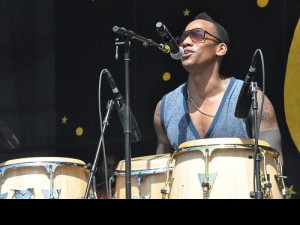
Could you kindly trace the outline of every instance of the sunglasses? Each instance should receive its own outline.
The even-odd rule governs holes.
[[[196,29],[187,30],[189,31],[184,31],[183,33],[178,40],[178,44],[181,46],[185,39],[189,36],[193,43],[198,43],[204,40],[204,39],[208,39],[206,37],[206,34],[208,34],[216,39],[217,41],[210,39],[216,42],[222,43],[222,41],[218,38],[207,31],[201,28],[194,28]]]

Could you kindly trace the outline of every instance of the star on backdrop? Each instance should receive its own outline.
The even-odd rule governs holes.
[[[183,14],[185,17],[189,16],[190,10],[186,8],[183,12]]]
[[[60,123],[64,124],[67,124],[67,121],[68,119],[65,115],[62,119],[61,117],[62,122]]]

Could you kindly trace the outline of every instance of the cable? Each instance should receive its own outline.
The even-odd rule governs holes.
[[[260,130],[260,126],[263,114],[263,109],[265,97],[265,71],[264,60],[262,52],[260,49],[257,49],[257,51],[259,51],[261,59],[262,75],[263,80],[262,85],[262,95],[261,110],[259,118],[258,129],[259,130]]]
[[[100,123],[100,127],[101,135],[103,132],[103,123],[102,119],[101,104],[101,89],[102,79],[103,73],[107,71],[107,69],[103,69],[100,74],[99,78],[98,95],[98,101],[99,103],[98,107]],[[102,140],[103,152],[103,160],[104,164],[105,178],[105,183],[106,193],[109,193],[107,173],[107,167],[106,156],[105,143],[105,139],[104,135]],[[98,149],[100,149],[100,142],[98,145]],[[96,189],[95,191],[97,191]],[[98,167],[99,169],[99,166]],[[97,196],[97,193],[96,194]]]

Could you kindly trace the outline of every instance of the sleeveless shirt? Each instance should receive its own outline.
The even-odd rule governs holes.
[[[250,117],[241,119],[234,116],[237,102],[243,82],[244,81],[231,77],[230,82],[225,92],[216,114],[207,132],[204,137],[200,137],[200,136],[193,123],[189,114],[187,103],[187,83],[184,83],[172,91],[162,97],[160,116],[162,126],[166,133],[173,149],[177,150],[179,145],[184,142],[203,138],[219,138],[224,137],[233,138],[251,138]]]

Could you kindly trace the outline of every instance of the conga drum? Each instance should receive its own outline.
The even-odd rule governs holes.
[[[81,160],[71,158],[59,157],[34,157],[32,158],[23,158],[10,160],[0,164],[0,195],[1,199],[80,199],[84,197],[87,186],[89,171],[87,170],[85,162]],[[90,193],[92,197],[93,192],[91,189]]]
[[[175,164],[171,181],[171,188],[169,196],[170,199],[199,199],[203,198],[208,199],[247,199],[253,197],[249,194],[254,191],[254,150],[255,142],[251,139],[227,138],[210,138],[206,139],[195,140],[182,143],[177,150],[172,154],[175,160]],[[281,199],[285,197],[285,187],[281,172],[282,168],[281,163],[278,158],[279,152],[271,147],[267,142],[259,140],[258,145],[259,153],[261,157],[260,168],[260,176],[263,198],[270,198]]]
[[[162,194],[162,189],[168,188],[167,182],[172,173],[173,165],[170,161],[170,154],[161,154],[159,155],[152,155],[133,158],[131,160],[131,189],[132,199],[160,199],[164,198],[164,194]],[[125,177],[125,160],[119,161],[119,163],[115,172],[116,178],[116,182],[114,198],[117,199],[122,199],[126,198]]]

